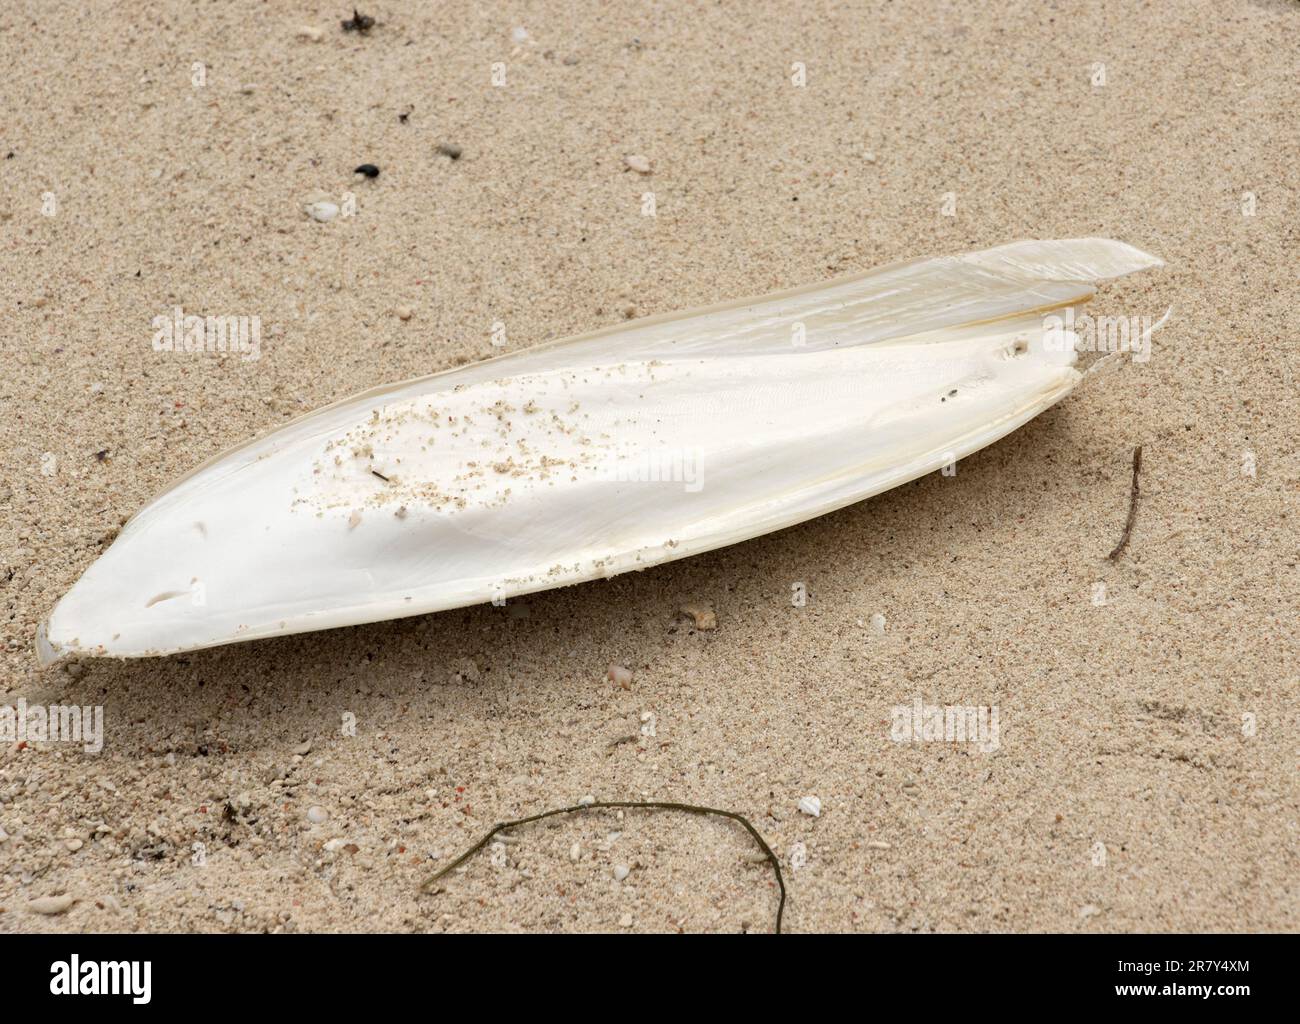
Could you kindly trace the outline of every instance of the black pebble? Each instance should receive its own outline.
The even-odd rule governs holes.
[[[342,21],[341,26],[344,32],[356,31],[363,34],[368,33],[369,29],[376,23],[373,17],[361,14],[354,8],[352,19]]]
[[[380,173],[379,168],[375,165],[366,163],[355,168],[354,173],[362,174],[369,178],[376,178]]]

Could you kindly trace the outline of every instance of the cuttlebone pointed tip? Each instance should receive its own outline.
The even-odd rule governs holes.
[[[1044,280],[1098,282],[1165,266],[1162,259],[1127,243],[1107,238],[1089,238],[1019,241],[966,255],[965,259],[980,266]]]

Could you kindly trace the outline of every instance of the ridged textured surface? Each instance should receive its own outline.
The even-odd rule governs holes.
[[[357,395],[221,455],[179,481],[141,510],[52,612],[37,640],[44,663],[72,653],[126,657],[152,655],[452,608],[615,574],[730,544],[812,518],[920,476],[992,443],[1067,394],[1079,378],[1073,351],[1046,343],[1042,313],[1089,299],[1094,282],[1161,265],[1159,260],[1120,242],[1086,239],[1021,242],[963,256],[913,261],[793,291],[640,321]]]

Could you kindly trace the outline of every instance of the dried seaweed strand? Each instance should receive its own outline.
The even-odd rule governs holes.
[[[1127,547],[1132,530],[1135,524],[1139,494],[1139,475],[1141,464],[1142,446],[1137,446],[1134,450],[1133,458],[1132,481],[1129,509],[1127,518],[1120,541],[1107,557],[1112,562],[1117,560]]]
[[[497,834],[503,831],[555,816],[598,809],[637,809],[670,810],[706,816],[711,815],[728,818],[739,823],[749,832],[773,868],[779,889],[779,898],[774,933],[780,935],[786,898],[786,890],[779,860],[767,843],[747,818],[735,812],[696,805],[673,802],[641,801],[597,801],[550,810],[515,820],[497,823],[477,842],[453,861],[439,870],[421,885],[421,891],[428,892],[434,884],[486,847]]]

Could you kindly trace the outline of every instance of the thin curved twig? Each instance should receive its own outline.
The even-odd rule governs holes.
[[[1126,521],[1120,541],[1107,557],[1112,562],[1117,561],[1129,544],[1130,538],[1136,519],[1138,500],[1140,495],[1139,476],[1141,466],[1142,446],[1137,446],[1133,453],[1132,479],[1129,509]]]
[[[768,844],[748,819],[738,813],[725,810],[675,802],[641,801],[595,801],[547,811],[494,825],[481,839],[450,863],[440,869],[421,885],[421,891],[428,892],[434,884],[486,847],[496,835],[502,831],[556,816],[596,809],[637,809],[670,810],[700,815],[714,815],[730,819],[739,823],[749,832],[773,868],[779,889],[779,900],[774,933],[780,935],[786,898],[786,890],[779,860]]]

